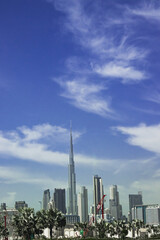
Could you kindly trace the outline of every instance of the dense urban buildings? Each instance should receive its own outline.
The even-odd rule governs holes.
[[[67,214],[76,215],[77,215],[78,211],[77,206],[77,202],[76,185],[76,178],[74,162],[73,146],[72,137],[72,129],[70,129],[70,152],[69,157],[68,174],[68,181],[67,198]]]
[[[65,189],[57,188],[54,189],[53,197],[51,200],[50,190],[46,189],[43,194],[43,209],[47,210],[50,208],[56,209],[62,212],[65,216],[67,225],[74,224],[80,222],[88,222],[91,218],[98,222],[100,222],[102,218],[106,221],[111,222],[115,219],[117,220],[126,219],[126,217],[122,215],[122,206],[120,203],[119,193],[117,185],[112,185],[109,190],[110,190],[109,207],[104,209],[104,193],[102,179],[100,176],[96,175],[93,176],[93,203],[90,209],[90,213],[88,217],[88,191],[86,187],[82,186],[78,195],[78,205],[77,205],[76,182],[76,178],[74,162],[73,146],[72,133],[72,129],[70,129],[70,148],[68,170],[68,178],[67,201],[67,212],[66,209],[66,193]],[[143,205],[142,196],[142,192],[138,192],[138,194],[129,194],[129,220],[140,220],[149,225],[156,225],[160,224],[160,208],[158,204]],[[1,215],[6,215],[6,212],[10,216],[7,221],[9,223],[13,215],[16,214],[18,209],[28,207],[28,204],[24,201],[15,201],[15,209],[7,209],[6,203],[1,203]],[[103,214],[101,213],[103,208]],[[96,215],[96,217],[92,218]],[[42,203],[41,201],[38,202]]]
[[[137,205],[142,205],[143,204],[142,197],[142,192],[138,192],[138,194],[129,194],[129,220],[131,221],[133,219],[132,216],[132,208]]]
[[[60,211],[65,214],[66,212],[65,196],[65,189],[59,189],[55,188],[53,196],[53,200],[55,205],[54,205],[56,209],[58,209]]]
[[[158,225],[160,222],[160,206],[159,208],[158,204],[151,204],[147,205],[137,205],[132,208],[132,220],[141,220],[145,224],[149,224]]]
[[[158,204],[156,205],[149,205],[146,209],[146,224],[153,225],[158,225],[160,222],[160,206],[158,206]]]
[[[1,203],[1,210],[6,210],[6,203]]]
[[[46,210],[49,208],[50,196],[50,190],[48,189],[44,191],[43,196],[43,209]]]
[[[15,209],[18,210],[19,209],[28,207],[28,204],[24,202],[26,201],[16,201],[15,204]]]
[[[88,222],[88,190],[84,187],[86,186],[82,186],[81,188],[81,192],[78,195],[78,214],[80,218],[80,222]]]
[[[96,174],[93,178],[93,190],[94,206],[94,213],[96,217],[97,211],[97,207],[104,194],[103,190],[103,186],[101,177],[100,177],[97,175]],[[101,213],[100,211],[99,213]],[[95,219],[96,221],[96,218]]]
[[[117,185],[112,185],[110,188],[110,192],[109,207],[112,218],[113,217],[117,220],[122,218],[122,206],[120,205],[119,196],[119,192],[117,190]]]

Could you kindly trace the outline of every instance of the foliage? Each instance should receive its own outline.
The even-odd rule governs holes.
[[[96,229],[98,232],[99,239],[100,238],[104,238],[106,236],[106,232],[108,232],[109,228],[109,224],[108,226],[104,220],[101,220],[99,224],[98,222],[96,225]]]
[[[87,225],[89,224],[86,222],[83,223],[76,223],[74,226],[74,231],[78,230],[84,233],[81,235],[84,237],[87,237],[89,232],[94,229],[94,226]]]
[[[50,230],[50,236],[52,239],[52,233],[53,227],[57,227],[56,228],[65,226],[66,224],[66,220],[64,216],[57,210],[53,210],[52,208],[46,211],[44,210],[39,211],[35,214],[33,209],[29,208],[22,208],[24,209],[20,209],[18,214],[14,216],[12,224],[14,228],[14,232],[16,233],[17,237],[22,237],[26,240],[29,240],[36,235],[39,237],[42,235],[44,229],[48,227]]]
[[[53,234],[53,229],[55,226],[57,230],[60,227],[62,227],[66,225],[66,220],[64,216],[56,209],[55,210],[52,208],[50,208],[50,209],[46,211],[46,228],[47,226],[50,230],[50,237],[52,240]]]
[[[18,214],[16,214],[13,218],[12,224],[14,228],[14,231],[16,235],[22,237],[27,240],[30,240],[32,235],[33,237],[36,231],[36,217],[33,209],[31,208],[23,208],[19,210]]]
[[[8,228],[5,227],[5,221],[3,217],[1,217],[0,220],[0,237],[7,238],[9,234]]]

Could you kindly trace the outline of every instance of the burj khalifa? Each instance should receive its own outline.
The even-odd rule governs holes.
[[[68,174],[68,181],[67,198],[67,214],[73,215],[77,215],[78,211],[77,210],[77,203],[76,186],[76,177],[75,173],[74,158],[73,150],[72,133],[72,128],[70,128],[70,152],[69,157]]]

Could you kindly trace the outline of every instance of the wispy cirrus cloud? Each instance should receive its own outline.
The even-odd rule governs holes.
[[[0,166],[0,182],[4,184],[20,184],[18,183],[31,184],[39,185],[43,188],[48,187],[53,188],[53,186],[67,187],[67,184],[65,180],[64,181],[60,181],[55,179],[50,178],[44,174],[41,173],[37,174],[37,173],[33,175],[33,173],[29,173],[26,169],[18,167]]]
[[[113,74],[113,65],[116,71],[120,70],[118,76],[118,78],[124,79],[125,77],[124,71],[129,79],[137,81],[143,80],[148,76],[144,72],[139,69],[137,70],[134,64],[133,60],[139,61],[145,58],[148,53],[145,49],[139,48],[130,43],[129,38],[124,28],[125,22],[120,26],[121,30],[121,34],[117,35],[117,31],[113,27],[117,25],[116,21],[114,25],[110,20],[110,15],[107,19],[106,13],[101,9],[101,17],[98,13],[98,10],[93,13],[88,13],[85,9],[85,1],[69,1],[69,4],[63,0],[57,1],[53,1],[56,10],[65,13],[66,18],[65,25],[66,29],[72,33],[76,39],[76,43],[81,45],[84,48],[88,50],[88,53],[91,52],[96,55],[95,56],[94,60],[99,67],[99,68],[103,68],[104,66],[108,66],[107,70],[112,74],[105,74],[106,77],[117,77],[116,73]],[[126,15],[125,7],[122,15]],[[101,59],[103,59],[103,64],[101,67]],[[123,81],[121,82],[125,83],[128,81]],[[117,8],[115,3],[115,8]]]
[[[140,125],[133,127],[126,127],[120,126],[112,128],[120,132],[125,135],[128,135],[127,142],[131,145],[138,146],[148,151],[155,152],[153,153],[160,154],[160,124],[147,126],[146,124],[140,124]]]
[[[110,77],[119,78],[123,78],[122,82],[125,83],[133,81],[133,82],[138,81],[136,82],[141,81],[141,80],[146,78],[146,74],[144,72],[137,70],[133,67],[120,62],[119,63],[113,62],[111,62],[105,65],[100,67],[100,66],[95,67],[95,72],[99,74],[104,77]]]
[[[133,9],[130,9],[131,13],[144,18],[147,20],[153,20],[157,22],[158,21],[160,21],[160,6],[159,1],[149,1],[149,3],[145,2],[142,7],[137,8]]]
[[[49,2],[53,4],[55,10],[59,11],[63,14],[59,20],[61,23],[61,29],[68,32],[73,35],[72,41],[73,41],[75,45],[79,45],[81,50],[78,56],[70,56],[65,62],[65,75],[67,75],[66,80],[64,78],[64,83],[59,85],[69,94],[61,94],[61,96],[70,99],[69,103],[78,108],[84,111],[102,116],[103,117],[110,117],[112,112],[114,112],[112,105],[111,98],[106,89],[101,87],[105,80],[106,84],[115,80],[119,81],[123,84],[136,83],[136,84],[147,79],[149,75],[145,72],[143,63],[150,51],[137,44],[133,40],[133,32],[128,30],[132,28],[133,20],[133,13],[121,7],[115,3],[111,5],[109,11],[106,2],[105,12],[103,8],[95,2],[93,5],[89,5],[87,1],[78,1],[70,0],[66,2],[65,0],[50,0]],[[100,85],[97,92],[91,92],[89,90],[82,94],[81,89],[87,88],[92,90],[95,83],[95,78],[97,86]],[[74,93],[68,86],[73,84],[81,88],[79,92],[77,92],[77,98]],[[117,11],[121,14],[117,18]],[[105,94],[100,94],[103,90]],[[94,11],[91,10],[93,6]],[[84,99],[81,98],[82,95]]]
[[[160,92],[156,91],[155,91],[151,94],[150,94],[146,97],[144,98],[147,100],[155,103],[160,104]]]
[[[64,92],[60,95],[70,100],[70,103],[76,107],[87,112],[94,113],[104,117],[109,117],[113,118],[116,116],[110,107],[110,100],[112,99],[106,97],[106,99],[102,96],[102,92],[107,89],[103,84],[89,83],[88,84],[88,80],[84,79],[76,79],[63,81],[62,79],[55,79],[55,80],[64,90]]]

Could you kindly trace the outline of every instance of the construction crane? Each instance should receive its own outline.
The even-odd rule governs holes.
[[[96,217],[96,213],[97,215],[100,209],[102,210],[102,219],[104,219],[104,206],[103,202],[104,204],[104,199],[106,195],[103,195],[103,196],[97,206],[96,210],[95,219]],[[89,222],[88,226],[91,226],[94,221],[94,216],[92,216]],[[84,236],[88,233],[89,229],[87,227],[86,232],[85,230],[83,234]]]

